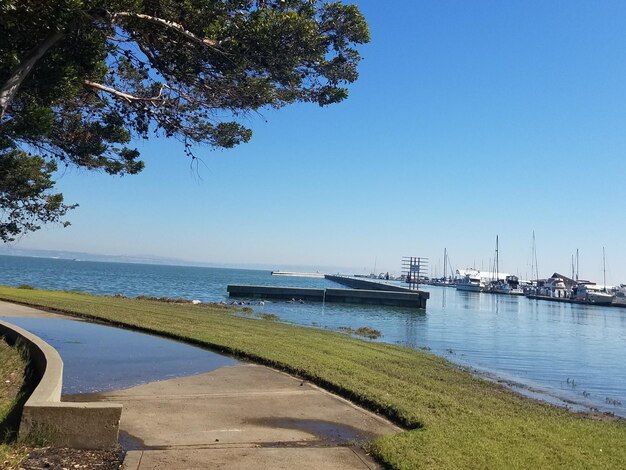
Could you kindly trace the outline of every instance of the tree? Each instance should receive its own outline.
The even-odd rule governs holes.
[[[370,40],[367,24],[356,6],[310,0],[51,0],[0,0],[0,141],[0,238],[5,241],[39,228],[41,223],[59,222],[72,206],[64,204],[62,194],[51,194],[55,164],[104,171],[112,175],[137,174],[144,166],[138,151],[130,146],[132,140],[157,135],[180,139],[189,158],[195,159],[194,145],[202,144],[211,148],[230,148],[251,139],[251,131],[240,122],[245,115],[265,107],[279,108],[294,102],[312,102],[323,106],[339,102],[347,97],[346,85],[356,80],[360,56],[355,47]]]

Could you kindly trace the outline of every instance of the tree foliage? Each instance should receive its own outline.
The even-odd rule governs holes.
[[[130,146],[132,140],[156,135],[179,139],[192,159],[194,144],[227,149],[249,140],[252,132],[241,123],[246,114],[267,107],[279,108],[293,102],[310,102],[325,106],[347,98],[347,85],[357,79],[360,56],[355,47],[370,40],[367,25],[356,6],[312,0],[50,0],[0,0],[0,128],[0,164],[3,172],[0,191],[3,215],[0,219],[0,237],[6,242],[19,233],[36,230],[39,222],[59,221],[71,206],[65,205],[60,194],[50,195],[55,162],[118,175],[139,173],[144,167],[138,151]],[[4,185],[24,183],[24,194]],[[33,180],[23,179],[25,168],[36,173]]]
[[[0,207],[3,212],[0,227],[0,238],[5,241],[12,241],[21,233],[40,229],[39,223],[59,222],[68,210],[76,206],[68,206],[63,204],[63,198],[61,194],[53,194],[48,191],[53,187],[52,175],[56,168],[56,163],[52,161],[46,161],[39,156],[30,156],[23,151],[13,150],[0,154]]]

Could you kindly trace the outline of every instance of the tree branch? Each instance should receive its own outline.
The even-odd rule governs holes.
[[[111,15],[113,23],[119,18],[135,18],[144,20],[176,31],[194,42],[215,48],[218,44],[216,41],[206,38],[202,38],[187,30],[180,24],[164,19],[139,13],[125,12],[116,12]]]
[[[84,80],[84,83],[87,87],[108,93],[117,97],[125,100],[130,103],[140,101],[163,101],[162,94],[163,90],[169,86],[163,84],[158,95],[154,97],[140,97],[126,93],[104,85],[87,80]]]
[[[29,74],[35,65],[49,49],[65,36],[64,32],[56,31],[29,52],[25,58],[4,84],[0,90],[0,119],[4,117],[5,113],[14,97],[24,80]]]

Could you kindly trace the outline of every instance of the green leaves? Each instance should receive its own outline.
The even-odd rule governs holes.
[[[19,234],[38,230],[42,223],[62,222],[65,226],[70,224],[61,220],[68,210],[75,208],[78,205],[65,205],[61,194],[54,194],[49,191],[54,185],[52,175],[56,168],[56,164],[52,161],[47,162],[39,156],[33,156],[21,151],[14,150],[8,152],[0,153],[0,209],[0,239],[4,242],[14,241]]]
[[[51,182],[48,163],[60,162],[114,175],[135,174],[144,167],[138,152],[125,146],[133,138],[146,139],[155,134],[184,141],[186,154],[195,158],[194,145],[228,149],[250,140],[253,132],[242,123],[247,113],[266,107],[278,108],[294,102],[314,102],[323,106],[341,101],[348,96],[346,85],[358,79],[357,67],[361,58],[355,47],[370,40],[367,24],[356,6],[305,0],[145,0],[6,0],[0,3],[0,102],[6,113],[0,123],[0,149],[13,156],[4,162],[17,164],[14,152],[37,150],[40,182]],[[53,197],[42,206],[23,205],[23,212],[33,208],[32,219],[43,221],[48,215],[41,206],[59,214],[65,206]],[[4,240],[21,227],[26,231],[36,230],[37,224],[19,224],[7,229]]]

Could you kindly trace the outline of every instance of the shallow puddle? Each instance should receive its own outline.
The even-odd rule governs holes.
[[[62,394],[71,394],[101,392],[127,388],[144,383],[209,372],[225,366],[232,366],[238,364],[236,360],[199,348],[175,341],[137,332],[81,321],[50,318],[40,318],[0,317],[37,335],[56,349],[64,361],[63,387]]]
[[[247,421],[248,424],[253,424],[275,428],[280,428],[298,430],[309,433],[317,437],[320,444],[329,445],[360,445],[375,438],[374,434],[343,423],[321,420],[310,419],[282,418],[267,417]],[[276,443],[277,447],[285,443]],[[265,446],[273,446],[266,443]]]

